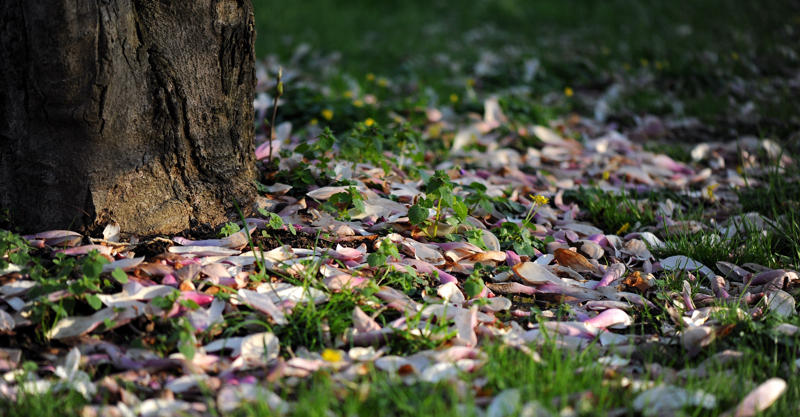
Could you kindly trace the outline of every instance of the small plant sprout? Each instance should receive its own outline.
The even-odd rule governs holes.
[[[466,204],[455,196],[454,191],[455,185],[450,179],[446,172],[442,170],[437,170],[433,176],[429,177],[424,185],[423,189],[426,193],[426,197],[421,199],[409,209],[409,219],[411,223],[417,226],[429,226],[428,209],[435,208],[435,213],[432,233],[429,227],[425,229],[427,234],[432,237],[438,236],[440,222],[443,218],[444,209],[449,208],[453,211],[454,217],[447,220],[449,224],[454,225],[464,221],[467,217],[468,209]]]

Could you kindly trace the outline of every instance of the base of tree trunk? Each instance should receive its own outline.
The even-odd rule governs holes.
[[[8,211],[12,224],[28,231],[60,228],[85,229],[115,220],[123,233],[145,235],[181,232],[201,224],[217,225],[235,216],[234,203],[247,208],[255,194],[255,171],[253,143],[254,51],[254,17],[250,0],[200,0],[182,1],[130,0],[54,1],[4,0],[0,5],[0,107],[0,206]]]

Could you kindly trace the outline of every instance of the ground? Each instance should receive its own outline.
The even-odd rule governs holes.
[[[338,2],[319,0],[295,9],[280,2],[255,0],[258,17],[257,156],[260,169],[258,215],[220,226],[207,236],[120,239],[111,226],[100,237],[57,231],[25,236],[0,230],[0,410],[6,415],[50,415],[57,411],[86,415],[375,415],[577,415],[794,415],[800,411],[798,287],[800,174],[796,162],[800,140],[800,8],[792,2],[755,3],[702,0],[678,7],[657,2],[475,2],[468,7],[442,2]]]

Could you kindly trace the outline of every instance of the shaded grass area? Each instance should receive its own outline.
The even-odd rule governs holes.
[[[699,0],[678,5],[656,1],[527,1],[517,0],[460,2],[452,1],[388,1],[384,2],[313,0],[294,7],[272,0],[256,0],[258,40],[257,55],[276,54],[286,63],[296,56],[298,44],[308,44],[312,51],[341,52],[340,68],[358,81],[369,73],[408,80],[412,90],[420,92],[429,87],[445,98],[451,93],[464,94],[465,83],[481,92],[525,85],[535,99],[567,89],[594,97],[622,79],[628,84],[611,108],[620,122],[628,124],[639,114],[684,114],[715,125],[714,135],[738,133],[786,136],[798,130],[800,108],[797,87],[777,80],[793,77],[799,59],[797,46],[800,42],[800,5],[792,1],[776,1],[767,5],[745,1]],[[687,141],[707,140],[709,135],[691,131],[682,133],[679,139]],[[589,109],[584,101],[576,98],[569,103],[572,109],[585,114]],[[740,117],[743,111],[754,111],[759,117]],[[537,69],[526,76],[526,65]]]

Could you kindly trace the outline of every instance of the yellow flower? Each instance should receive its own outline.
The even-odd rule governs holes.
[[[657,69],[655,70],[659,70],[663,69],[663,65],[662,62],[657,60],[658,61],[654,61],[654,67]]]
[[[366,79],[369,81],[374,81],[375,79],[375,75],[373,73],[370,73],[366,74]]]
[[[338,362],[342,360],[343,356],[341,352],[341,351],[333,349],[328,348],[323,351],[321,355],[323,360],[327,361],[328,362]]]
[[[572,97],[574,94],[574,92],[572,88],[570,87],[566,87],[564,90],[564,94],[568,97]]]
[[[641,66],[644,67],[648,67],[649,65],[649,61],[645,58],[641,58],[640,61]]]
[[[313,125],[317,125],[318,123],[318,119],[314,118],[313,118],[310,120],[310,124]]]
[[[459,99],[459,96],[456,94],[454,93],[450,95],[449,98],[452,103],[457,103]]]
[[[538,206],[542,206],[549,203],[549,199],[542,195],[528,195],[532,199],[532,203],[530,206],[523,222],[526,224],[530,224],[531,221],[534,217],[538,210]]]
[[[466,85],[469,87],[474,87],[475,83],[475,80],[472,78],[468,78],[466,82]]]
[[[384,87],[388,86],[389,82],[386,78],[382,77],[380,77],[379,79],[378,77],[377,83],[379,86]]]
[[[744,171],[743,166],[741,165],[737,165],[736,168],[736,172],[740,175],[742,175]]]
[[[353,96],[353,92],[350,90],[346,90],[348,91],[345,91],[343,95],[344,95],[345,98],[352,98]]]
[[[545,205],[549,203],[549,199],[545,196],[541,195],[531,195],[530,197],[532,198],[533,204],[543,206],[541,205]]]
[[[731,52],[731,57],[734,61],[738,61],[739,59],[739,54],[735,52]]]
[[[375,123],[374,119],[370,118],[367,118],[364,122],[364,124],[368,127],[373,126]]]
[[[355,100],[354,99],[353,104],[354,106],[359,108],[364,106],[364,104],[363,100],[359,99]]]
[[[322,110],[321,114],[323,118],[329,121],[333,118],[333,110],[329,109],[326,109]]]
[[[720,186],[716,183],[708,185],[705,189],[706,195],[708,199],[712,200],[715,198],[714,191],[714,190]]]
[[[627,223],[627,222],[621,226],[616,232],[616,233],[614,234],[619,235],[627,231],[630,227],[630,223]]]
[[[605,180],[609,180],[610,176],[610,172],[608,171],[603,171],[602,175],[602,179]]]

